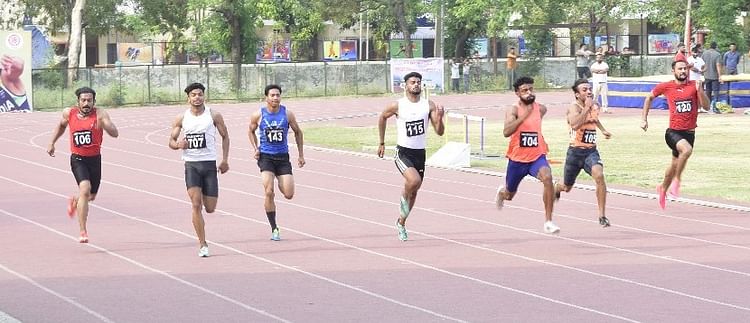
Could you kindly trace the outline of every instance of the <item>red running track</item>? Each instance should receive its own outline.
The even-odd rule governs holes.
[[[57,158],[48,157],[44,150],[60,113],[0,114],[0,162],[0,235],[6,239],[0,252],[0,320],[12,317],[24,322],[350,322],[445,321],[490,322],[507,321],[610,322],[740,322],[750,318],[750,220],[747,212],[671,202],[666,211],[657,210],[655,200],[610,193],[607,212],[614,225],[605,229],[598,226],[594,194],[587,190],[574,190],[555,205],[555,221],[563,229],[559,235],[542,234],[543,213],[540,183],[524,181],[516,198],[501,211],[494,209],[493,194],[502,177],[430,167],[408,223],[410,241],[399,242],[394,225],[402,180],[391,160],[309,147],[306,151],[307,166],[295,170],[296,196],[287,202],[277,193],[278,217],[283,241],[273,243],[264,213],[261,183],[246,139],[247,119],[257,104],[216,105],[226,118],[232,140],[230,172],[220,176],[219,211],[205,216],[212,257],[198,258],[179,153],[166,148],[170,123],[184,107],[153,107],[111,110],[112,119],[120,129],[120,139],[105,138],[103,153],[103,181],[98,199],[91,206],[89,225],[91,244],[77,244],[77,224],[65,215],[66,197],[75,192],[74,180],[69,170],[66,136],[57,143]],[[390,98],[287,101],[304,125],[320,118],[341,117],[340,123],[371,123]],[[484,107],[488,117],[500,119],[509,95],[440,96],[446,107]],[[541,99],[562,104],[569,98],[556,93],[540,95]]]

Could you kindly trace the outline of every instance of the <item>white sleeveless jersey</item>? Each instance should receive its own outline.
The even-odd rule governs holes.
[[[429,100],[421,98],[418,102],[414,103],[405,98],[398,99],[397,126],[397,144],[402,147],[413,149],[425,149],[426,145],[426,136],[429,120]]]
[[[186,110],[183,117],[182,126],[188,146],[182,152],[182,160],[187,161],[214,161],[217,159],[216,148],[216,137],[217,131],[212,117],[210,108],[206,106],[202,114],[196,116],[191,113],[191,109]]]

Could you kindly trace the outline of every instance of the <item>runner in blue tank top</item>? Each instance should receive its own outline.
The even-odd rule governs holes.
[[[303,152],[303,133],[296,121],[294,114],[284,106],[280,105],[282,89],[279,85],[272,84],[265,88],[266,105],[251,115],[249,127],[249,138],[251,145],[255,152],[254,156],[260,169],[262,181],[265,192],[265,200],[264,205],[267,217],[272,230],[271,240],[280,241],[279,229],[276,224],[276,208],[274,200],[274,179],[278,179],[278,187],[286,199],[291,199],[294,194],[294,182],[288,150],[288,142],[287,137],[289,128],[293,130],[298,152],[298,166],[302,168],[305,164]]]

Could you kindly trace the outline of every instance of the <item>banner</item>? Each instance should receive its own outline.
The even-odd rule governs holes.
[[[32,83],[31,78],[32,50],[31,31],[0,31],[0,113],[5,112],[32,112]]]
[[[404,40],[390,40],[389,44],[390,54],[390,58],[406,58],[406,44]],[[423,58],[423,48],[421,38],[416,40],[412,40],[412,50],[413,58]]]
[[[680,36],[677,34],[648,34],[648,54],[661,54],[676,53],[677,46],[680,42]]]
[[[430,91],[433,93],[440,93],[444,92],[444,66],[442,58],[414,58],[410,59],[394,59],[390,61],[392,85],[392,90],[395,94],[403,92],[402,83],[404,83],[403,76],[411,72],[418,72],[423,76],[422,84],[432,88]]]
[[[259,41],[258,46],[258,51],[256,55],[256,61],[261,62],[291,62],[291,41],[282,39],[283,40],[265,41]]]
[[[342,60],[357,60],[357,40],[343,40],[339,41],[324,41],[324,55],[323,59],[327,61]]]
[[[164,43],[117,43],[117,60],[123,65],[149,65],[153,64],[160,65],[164,62]]]
[[[471,40],[472,45],[473,44],[472,48],[470,52],[467,56],[469,56],[472,58],[484,58],[488,57],[488,38],[476,38]]]

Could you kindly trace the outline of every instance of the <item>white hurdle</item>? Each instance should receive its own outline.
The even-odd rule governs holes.
[[[458,119],[462,119],[464,124],[464,142],[469,145],[469,121],[474,121],[480,123],[480,153],[481,157],[485,157],[484,144],[484,137],[485,139],[484,131],[485,117],[476,116],[454,112],[446,112],[446,127],[447,129],[448,120],[451,118]],[[448,137],[446,136],[444,141],[448,142]]]

